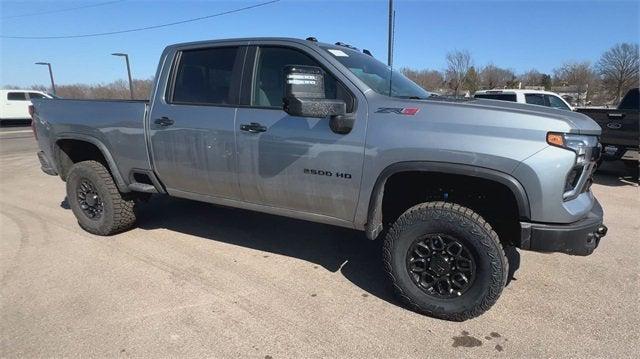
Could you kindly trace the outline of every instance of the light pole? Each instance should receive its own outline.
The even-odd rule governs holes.
[[[55,85],[52,70],[51,64],[47,62],[37,62],[34,64],[39,65],[44,65],[48,66],[49,73],[50,77],[52,92],[55,96],[56,92]]]
[[[124,53],[112,53],[113,56],[120,56],[125,58],[127,70],[129,84],[130,94],[130,98],[134,100],[133,90],[132,79],[131,75],[130,64],[128,54]]]
[[[388,12],[389,10],[388,19],[388,66],[393,66],[393,44],[394,38],[393,40],[394,30],[394,17],[393,0],[389,0],[388,7],[389,7]]]

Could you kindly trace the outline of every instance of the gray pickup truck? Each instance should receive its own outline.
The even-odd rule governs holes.
[[[65,180],[68,202],[81,227],[93,234],[111,235],[133,227],[136,218],[134,208],[136,201],[157,193],[357,229],[371,239],[383,238],[383,265],[396,292],[411,309],[439,318],[462,321],[479,315],[494,305],[507,281],[509,265],[504,248],[587,255],[592,253],[607,230],[603,223],[603,210],[590,190],[592,172],[600,154],[600,126],[583,114],[529,105],[487,100],[456,100],[434,97],[398,72],[393,71],[366,52],[342,43],[326,44],[313,39],[255,38],[184,43],[167,47],[161,56],[150,101],[35,100],[32,110],[34,129],[41,150],[38,154],[44,172]]]

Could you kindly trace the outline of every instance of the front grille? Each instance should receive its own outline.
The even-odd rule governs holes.
[[[598,142],[597,146],[585,148],[585,153],[576,157],[576,166],[567,174],[564,191],[563,198],[566,201],[573,199],[582,193],[587,192],[590,188],[593,174],[596,168],[596,164],[601,155],[602,146]]]

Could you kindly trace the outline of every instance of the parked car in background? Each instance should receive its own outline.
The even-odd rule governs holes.
[[[633,88],[627,92],[620,103],[615,109],[600,108],[578,108],[577,111],[590,117],[598,123],[602,129],[602,133],[600,141],[603,146],[602,160],[618,160],[625,156],[631,158],[638,158],[639,144],[639,129],[640,93],[638,88]],[[637,165],[636,161],[628,161],[627,164],[632,165]]]
[[[0,90],[0,123],[15,122],[24,122],[29,123],[31,119],[28,108],[32,99],[54,98],[54,96],[44,92],[32,90]]]
[[[504,89],[502,90],[483,90],[475,92],[474,98],[490,99],[530,104],[544,106],[559,109],[572,111],[573,109],[571,105],[556,93],[546,91],[536,90],[508,89]]]

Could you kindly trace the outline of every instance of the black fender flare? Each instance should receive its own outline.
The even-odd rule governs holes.
[[[57,136],[53,142],[55,153],[60,150],[57,144],[59,140],[76,140],[90,143],[97,147],[107,162],[109,169],[120,192],[126,193],[131,191],[120,172],[113,157],[107,147],[98,139],[89,135],[79,134],[73,133],[75,134],[61,134]],[[57,165],[59,165],[59,158],[56,158]]]
[[[393,175],[402,172],[428,172],[461,175],[476,177],[497,182],[509,188],[516,199],[520,221],[530,221],[530,209],[529,200],[525,190],[521,183],[515,178],[509,174],[496,170],[470,165],[440,162],[420,161],[410,161],[391,164],[382,171],[375,182],[370,198],[365,229],[366,234],[369,239],[375,239],[383,231],[382,214],[382,200],[384,196],[384,188],[387,180]]]

